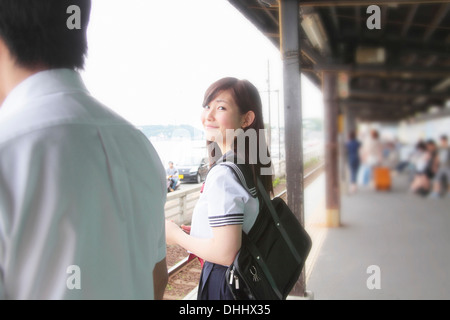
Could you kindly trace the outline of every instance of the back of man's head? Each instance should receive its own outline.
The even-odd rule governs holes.
[[[84,68],[84,61],[87,50],[87,28],[89,20],[91,7],[91,0],[0,0],[0,38],[8,48],[17,65],[26,68],[33,68],[37,66],[42,66],[48,68],[59,68],[80,69]]]

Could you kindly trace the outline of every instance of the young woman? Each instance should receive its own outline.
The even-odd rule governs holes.
[[[172,222],[166,220],[166,238],[168,244],[178,244],[205,261],[202,271],[198,292],[198,300],[225,300],[233,298],[227,286],[227,280],[225,274],[227,268],[233,261],[241,246],[242,231],[248,232],[254,224],[259,211],[259,203],[258,198],[254,198],[243,188],[231,169],[225,166],[215,165],[210,169],[201,194],[193,213],[192,226],[190,234],[185,233],[182,229]],[[214,143],[218,146],[209,150],[213,151],[210,156],[213,161],[223,155],[244,154],[247,164],[251,167],[255,179],[259,176],[267,192],[273,192],[272,175],[260,174],[272,164],[260,160],[268,158],[268,151],[262,134],[264,128],[261,101],[258,91],[255,86],[246,80],[239,80],[235,78],[224,78],[212,84],[205,93],[201,118],[208,143]],[[240,147],[234,134],[239,129],[244,133],[252,129],[256,135],[256,139],[245,144],[244,150],[236,150]],[[256,161],[248,161],[256,156],[252,152],[257,152]]]

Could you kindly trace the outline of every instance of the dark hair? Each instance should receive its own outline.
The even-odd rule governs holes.
[[[355,140],[356,138],[356,132],[354,131],[350,131],[349,135],[349,139],[351,140]]]
[[[260,173],[262,168],[271,168],[271,160],[268,164],[263,164],[260,158],[261,152],[265,152],[270,159],[270,154],[265,142],[265,138],[260,136],[260,130],[264,130],[264,124],[261,99],[257,88],[252,83],[247,80],[241,80],[231,77],[226,77],[215,82],[206,90],[203,103],[203,108],[207,105],[223,91],[228,91],[239,109],[240,114],[243,115],[252,110],[256,117],[251,125],[243,129],[244,132],[250,129],[255,130],[257,139],[257,147],[256,164],[250,163],[249,146],[249,138],[246,136],[245,149],[245,163],[249,164],[253,173],[255,181],[255,185],[257,185],[256,180],[258,176],[268,192],[273,193],[272,175],[261,175]],[[218,159],[214,152],[218,148],[211,148],[210,146],[214,142],[208,141],[210,159]],[[234,152],[237,153],[237,146],[234,142]],[[263,150],[259,150],[262,145]],[[235,136],[235,143],[237,139]]]
[[[373,139],[378,139],[379,137],[379,132],[377,130],[373,129],[371,132],[371,135]]]
[[[0,38],[4,41],[17,65],[27,68],[42,66],[49,68],[59,68],[82,69],[84,65],[84,60],[87,50],[87,28],[89,21],[91,6],[91,0],[0,0]],[[80,29],[70,29],[67,24],[73,13],[68,9],[72,4],[80,7]]]
[[[448,141],[448,138],[446,134],[442,134],[444,135],[441,135],[440,139],[446,141]]]
[[[425,142],[421,141],[419,141],[416,145],[416,149],[424,151],[427,149],[426,146]]]

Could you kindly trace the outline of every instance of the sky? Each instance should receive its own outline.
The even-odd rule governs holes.
[[[88,39],[89,47],[85,70],[82,74],[88,88],[93,96],[135,125],[168,124],[188,124],[201,129],[200,116],[204,92],[211,83],[223,77],[229,76],[250,80],[260,91],[265,111],[264,118],[268,122],[268,79],[270,73],[270,87],[272,92],[270,101],[272,121],[277,121],[277,110],[283,108],[281,98],[275,91],[282,92],[282,62],[278,49],[238,11],[225,0],[197,0],[193,1],[179,0],[164,1],[144,0],[95,0],[92,4],[91,20],[88,30]],[[304,77],[302,90],[303,94],[303,117],[323,117],[322,96],[319,90]]]

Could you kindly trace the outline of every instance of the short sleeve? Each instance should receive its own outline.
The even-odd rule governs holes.
[[[5,300],[4,284],[3,275],[0,269],[0,300]]]
[[[166,242],[165,225],[164,204],[163,204],[162,205],[162,210],[158,212],[158,216],[157,220],[155,217],[154,222],[160,227],[155,229],[158,231],[154,233],[156,233],[156,239],[155,239],[157,247],[156,259],[158,263],[159,262],[162,261],[166,256],[167,252],[166,251]],[[162,186],[165,191],[165,186],[163,183]],[[165,202],[166,200],[164,196],[163,203],[166,203]],[[160,173],[163,174],[163,172]]]
[[[158,251],[156,257],[157,262],[159,262],[163,260],[166,256],[167,252],[166,251],[166,242],[165,233],[164,231],[159,235],[158,244]],[[163,227],[164,229],[164,226]]]
[[[211,227],[219,227],[229,225],[242,225],[244,221],[244,211],[245,205],[248,201],[250,196],[237,179],[232,170],[225,166],[215,166],[209,172],[204,191],[208,197],[207,206],[209,223]]]

